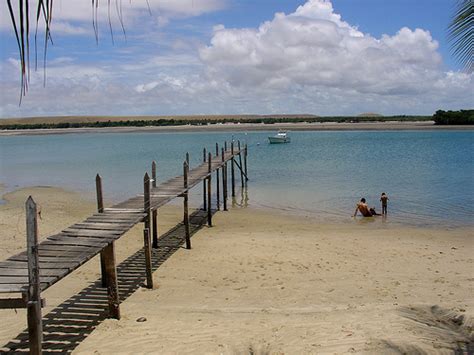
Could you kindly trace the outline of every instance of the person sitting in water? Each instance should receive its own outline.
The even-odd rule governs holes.
[[[366,202],[366,200],[365,198],[361,198],[360,202],[356,205],[356,208],[353,217],[355,217],[358,211],[365,217],[371,217],[380,214],[377,214],[374,208],[369,208]]]

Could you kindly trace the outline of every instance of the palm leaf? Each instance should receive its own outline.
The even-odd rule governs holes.
[[[457,0],[455,13],[448,28],[448,39],[451,44],[452,52],[454,56],[464,68],[467,72],[472,73],[474,69],[473,57],[474,57],[474,0]]]

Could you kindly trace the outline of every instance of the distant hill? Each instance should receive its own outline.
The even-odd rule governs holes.
[[[381,114],[369,112],[365,113],[362,113],[357,116],[358,117],[383,117],[383,115]]]

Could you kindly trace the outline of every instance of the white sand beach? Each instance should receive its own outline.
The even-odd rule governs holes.
[[[75,354],[159,353],[189,354],[194,353],[224,354],[381,353],[396,354],[403,352],[451,353],[473,339],[474,292],[474,231],[470,229],[440,229],[393,227],[357,220],[342,224],[317,224],[310,218],[302,218],[252,209],[231,208],[229,212],[218,212],[214,218],[214,228],[205,227],[192,237],[192,251],[181,248],[154,272],[155,289],[140,288],[121,304],[122,320],[106,319],[74,349]],[[54,188],[36,187],[10,193],[5,196],[7,203],[0,207],[0,256],[2,260],[24,248],[24,219],[23,204],[26,197],[31,193],[41,206],[40,234],[45,237],[95,212],[95,203],[84,199],[78,194]],[[43,293],[47,301],[46,313],[99,278],[99,261],[95,258]],[[0,310],[2,325],[0,329],[0,346],[15,338],[25,327],[26,318],[24,310]],[[119,263],[142,247],[142,229],[138,226],[117,242],[116,250]],[[162,233],[180,221],[182,210],[175,205],[160,210],[159,219]],[[143,323],[135,321],[141,317],[147,318]]]

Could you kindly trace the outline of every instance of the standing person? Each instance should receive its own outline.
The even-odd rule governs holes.
[[[382,215],[387,215],[387,207],[389,198],[388,197],[384,191],[381,195],[380,202],[381,200],[382,206]]]

